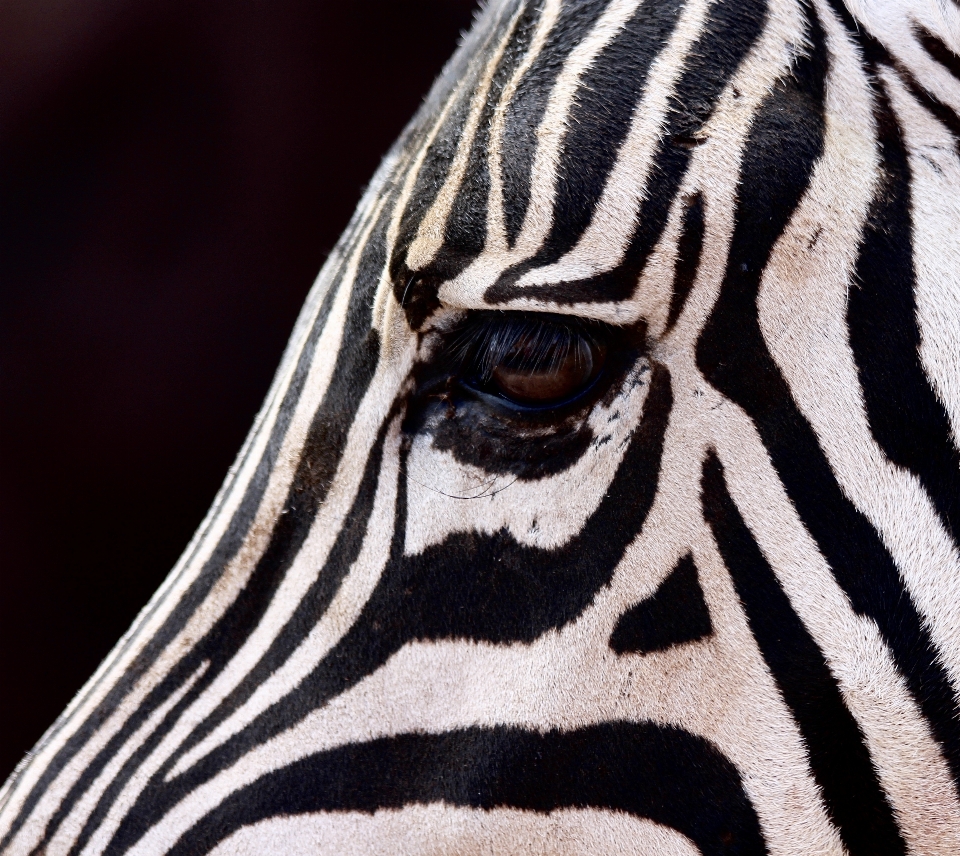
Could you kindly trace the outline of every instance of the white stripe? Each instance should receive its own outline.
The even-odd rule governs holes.
[[[699,856],[700,851],[682,834],[641,818],[614,811],[579,809],[559,809],[546,814],[507,809],[475,810],[442,804],[413,805],[401,810],[382,810],[375,813],[344,812],[275,818],[242,828],[214,849],[210,856],[313,856],[317,854],[337,854],[341,856],[437,856],[444,853],[459,856],[625,856]]]
[[[941,658],[955,686],[960,685],[960,558],[916,476],[891,464],[872,436],[847,331],[847,295],[856,261],[860,232],[873,183],[863,178],[875,174],[875,154],[871,151],[873,123],[862,87],[868,85],[862,76],[852,91],[844,91],[853,73],[830,76],[826,149],[816,169],[807,194],[773,252],[763,279],[759,299],[759,317],[765,340],[790,387],[794,400],[813,428],[844,492],[878,531],[899,568],[908,589],[930,629]],[[807,249],[820,226],[824,229],[812,248]]]
[[[441,286],[438,298],[449,306],[471,305],[484,306],[483,294],[499,277],[506,268],[532,256],[541,246],[552,226],[561,149],[582,78],[602,51],[619,33],[641,4],[641,0],[612,0],[591,30],[571,52],[555,82],[537,132],[537,144],[530,179],[530,195],[522,228],[513,250],[502,253],[488,247],[454,280]]]
[[[442,246],[446,224],[464,178],[469,161],[470,153],[496,69],[513,34],[522,10],[522,5],[514,15],[495,50],[490,53],[473,95],[469,112],[463,127],[456,152],[444,182],[435,200],[419,225],[417,235],[408,252],[406,263],[411,270],[419,270],[430,264]],[[482,50],[479,57],[485,57]]]
[[[83,826],[106,787],[113,781],[129,758],[138,750],[169,713],[190,690],[209,667],[209,661],[204,661],[190,677],[158,707],[152,712],[104,767],[93,785],[87,791],[43,851],[46,856],[58,856],[69,853],[71,847],[83,830]]]
[[[394,422],[385,441],[381,468],[377,476],[378,489],[361,551],[329,606],[307,636],[285,662],[254,693],[245,703],[200,743],[182,757],[167,777],[168,781],[181,774],[201,758],[252,722],[259,714],[291,692],[306,678],[352,626],[378,583],[389,556],[393,536],[399,465],[399,417]]]
[[[913,256],[916,280],[915,296],[921,333],[920,353],[931,382],[946,410],[951,423],[954,443],[960,448],[960,298],[960,169],[955,139],[906,90],[898,76],[884,71],[882,76],[900,124],[909,159],[911,174],[911,208],[913,228]]]
[[[561,0],[545,0],[537,25],[528,50],[505,87],[493,116],[489,145],[488,166],[490,177],[490,196],[487,215],[487,252],[503,253],[508,251],[504,216],[502,176],[503,140],[504,128],[508,111],[520,82],[539,56],[560,13]]]
[[[590,223],[574,248],[556,263],[530,271],[516,283],[521,286],[587,279],[613,269],[621,262],[637,226],[637,217],[647,181],[654,164],[654,157],[662,142],[663,127],[667,117],[676,85],[689,59],[689,52],[703,31],[711,0],[688,0],[668,43],[652,63],[642,97],[635,109],[630,128],[618,154]],[[700,61],[700,57],[692,57],[694,62]]]
[[[949,70],[929,55],[915,36],[913,30],[914,22],[919,22],[936,35],[955,53],[960,54],[960,7],[951,0],[848,0],[847,4],[862,26],[882,43],[896,60],[909,70],[919,84],[955,112],[960,113],[960,86]]]
[[[622,30],[641,4],[640,0],[612,0],[594,26],[572,52],[559,75],[553,88],[542,120],[537,130],[538,143],[531,173],[530,198],[523,225],[516,244],[518,254],[524,258],[531,256],[540,248],[553,222],[553,210],[562,144],[566,136],[571,111],[575,105],[581,78],[593,64],[601,52]]]
[[[694,151],[687,174],[678,191],[679,198],[701,189],[708,210],[702,269],[723,272],[725,250],[716,246],[717,235],[709,236],[724,224],[736,188],[743,149],[754,115],[778,78],[787,72],[803,39],[804,19],[793,0],[775,0],[770,8],[765,29],[719,97],[716,108],[704,128],[705,142]],[[655,311],[665,315],[670,283],[655,281],[656,295],[651,294],[651,279],[657,277],[657,270],[644,270],[637,290],[630,300],[555,304],[544,299],[519,296],[496,307],[505,310],[548,311],[601,320],[616,324],[633,324],[641,317],[656,320]],[[522,259],[517,253],[482,255],[457,277],[440,288],[440,300],[451,309],[489,309],[483,295],[507,267]],[[687,311],[695,312],[688,323],[681,324],[671,333],[669,348],[691,346],[699,325],[704,321],[719,288],[720,279],[711,274],[696,283],[687,303]],[[674,210],[671,222],[655,253],[661,274],[669,258],[670,278],[680,230],[679,209]]]
[[[315,652],[315,643],[330,642],[332,634],[343,630],[329,609],[320,624],[283,667],[232,717],[201,745],[208,751],[229,737],[270,703],[295,687],[304,674],[297,667],[309,669],[309,659]],[[177,735],[170,734],[142,765],[137,776],[128,783],[83,851],[82,856],[93,856],[102,852],[149,780],[191,730],[198,718],[191,710],[177,723]],[[378,539],[372,538],[373,544],[360,555],[356,568],[357,580],[345,582],[346,594],[340,597],[340,602],[351,594],[354,585],[361,585],[382,568],[382,559],[377,555]],[[389,477],[385,471],[386,488],[379,495],[375,512],[382,529],[374,534],[386,540],[388,551],[391,532],[389,513],[392,509],[396,480],[394,474],[392,490]],[[306,543],[288,576],[304,577],[304,565],[310,567],[310,576],[315,576],[315,569],[311,562],[301,560],[306,555],[309,559],[309,547]],[[214,695],[212,686],[202,699],[208,705],[220,702],[222,695]],[[198,747],[190,756],[195,760],[206,753]],[[384,468],[388,470],[391,460],[385,457]],[[397,446],[397,435],[394,431],[393,446]],[[181,763],[177,769],[183,769],[186,765]],[[193,802],[192,794],[187,801]]]
[[[795,401],[814,429],[844,492],[875,526],[893,556],[954,681],[960,673],[960,560],[916,478],[890,464],[876,444],[868,425],[846,325],[847,300],[862,231],[877,182],[878,159],[868,82],[848,37],[823,3],[820,16],[829,38],[833,60],[826,90],[826,131],[823,154],[816,166],[807,193],[773,252],[763,278],[759,302],[759,318],[764,337],[790,388]],[[797,567],[797,556],[820,557],[812,543],[803,550],[781,520],[771,520],[769,511],[749,502],[750,490],[742,487],[740,500],[757,520],[752,526],[766,552],[778,555],[776,566],[781,575],[793,563],[793,578],[781,577],[792,601],[826,653],[849,706],[863,728],[882,783],[896,809],[905,838],[915,853],[960,852],[960,811],[949,772],[925,722],[895,668],[891,655],[871,621],[842,615],[841,598],[822,566],[813,572],[814,558]]]

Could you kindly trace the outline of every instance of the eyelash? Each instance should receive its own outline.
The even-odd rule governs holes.
[[[446,351],[449,366],[459,375],[489,383],[495,369],[516,351],[519,345],[526,340],[533,343],[524,348],[524,359],[515,368],[530,372],[555,372],[575,348],[578,361],[583,358],[584,348],[597,347],[602,337],[599,324],[577,319],[550,316],[534,317],[493,312],[472,313],[450,334]]]

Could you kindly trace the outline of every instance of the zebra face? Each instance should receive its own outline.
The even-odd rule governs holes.
[[[309,298],[261,415],[206,523],[134,627],[8,785],[0,811],[0,849],[9,853],[828,853],[960,853],[960,728],[955,701],[960,669],[960,360],[959,10],[949,7],[850,9],[833,0],[612,0],[605,2],[492,3],[384,164]]]

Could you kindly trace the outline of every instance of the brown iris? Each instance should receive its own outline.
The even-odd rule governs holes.
[[[603,354],[599,347],[572,332],[565,336],[553,336],[553,341],[544,341],[545,335],[534,331],[519,338],[512,349],[491,369],[489,385],[502,396],[516,403],[528,406],[544,406],[565,401],[576,397],[589,386],[599,370]]]
[[[602,371],[606,357],[609,331],[605,325],[565,316],[543,314],[481,311],[469,314],[450,335],[447,353],[453,370],[467,387],[524,408],[554,408],[573,401],[592,386]]]

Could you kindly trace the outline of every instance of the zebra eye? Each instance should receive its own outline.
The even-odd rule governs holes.
[[[477,313],[461,329],[454,343],[462,381],[469,387],[524,409],[556,408],[580,398],[593,385],[603,369],[607,351],[600,328],[592,329],[584,322],[559,316],[520,315],[509,313]]]
[[[561,341],[543,344],[534,333],[520,337],[507,353],[496,362],[491,371],[488,386],[506,399],[526,406],[543,406],[570,400],[584,391],[596,375],[596,363],[601,356],[584,338],[570,336]]]

